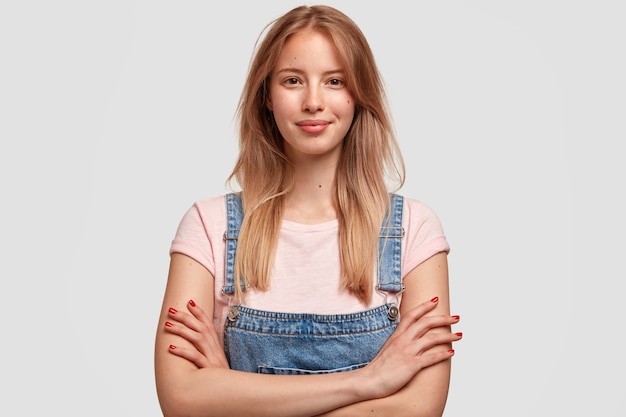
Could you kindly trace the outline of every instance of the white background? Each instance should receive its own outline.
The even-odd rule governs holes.
[[[452,248],[450,259],[453,313],[460,314],[464,340],[458,343],[446,416],[623,416],[624,337],[621,282],[626,276],[623,261],[625,245],[624,152],[626,101],[625,14],[620,1],[330,1],[354,19],[368,37],[386,81],[400,142],[408,165],[408,181],[401,193],[424,201],[439,214]],[[0,183],[1,187],[0,348],[1,416],[160,416],[153,380],[153,342],[168,266],[168,249],[181,216],[195,200],[222,193],[237,150],[233,116],[254,42],[266,23],[301,2],[293,1],[128,1],[24,1],[3,2],[0,8]]]

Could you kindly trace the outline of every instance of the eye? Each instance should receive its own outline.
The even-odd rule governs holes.
[[[335,78],[328,81],[329,85],[333,86],[334,87],[341,87],[345,85],[344,81],[340,79]]]
[[[288,85],[296,85],[300,82],[299,81],[296,77],[290,77],[286,79],[285,79],[284,83]]]

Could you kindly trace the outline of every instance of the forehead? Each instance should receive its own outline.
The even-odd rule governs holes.
[[[337,67],[341,67],[341,61],[339,53],[336,47],[328,35],[319,31],[310,29],[306,29],[289,36],[285,42],[278,57],[278,61],[276,66],[279,70],[283,67],[294,67],[307,65],[324,66],[330,65]]]

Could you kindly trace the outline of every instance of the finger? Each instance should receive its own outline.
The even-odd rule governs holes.
[[[172,307],[168,308],[168,314],[169,318],[178,322],[184,325],[190,329],[197,332],[201,332],[202,330],[203,323],[201,322],[193,315],[183,311],[179,311]]]
[[[405,337],[417,338],[422,337],[427,333],[435,329],[442,328],[449,333],[452,325],[458,323],[460,316],[436,315],[438,316],[428,316],[422,317],[417,321],[409,325],[409,326],[404,332]]]
[[[195,364],[199,368],[204,368],[209,366],[209,362],[206,357],[205,357],[196,350],[178,346],[173,345],[169,345],[169,352],[175,355],[185,359]]]
[[[166,332],[177,335],[181,337],[189,342],[197,348],[201,350],[202,346],[201,339],[201,334],[193,330],[188,327],[183,323],[166,321],[164,324],[164,328]]]
[[[415,358],[416,365],[418,369],[423,369],[436,364],[450,359],[456,352],[453,349],[431,352],[421,355],[420,355]]]
[[[194,317],[203,323],[207,325],[211,323],[211,321],[206,313],[201,307],[197,305],[193,299],[187,303],[187,307]]]
[[[435,296],[431,299],[418,305],[411,309],[406,313],[402,314],[400,322],[398,326],[398,330],[402,331],[409,327],[414,322],[418,320],[426,314],[436,308],[439,301],[439,298]]]
[[[418,356],[428,352],[431,348],[438,347],[447,350],[451,347],[452,342],[460,340],[463,336],[461,332],[451,333],[449,323],[459,321],[457,316],[430,316],[423,317],[404,332],[398,335],[393,339],[390,338],[383,348],[384,349],[398,350],[411,357]]]
[[[426,315],[436,307],[438,302],[438,296],[415,307],[402,315],[398,327],[394,333],[395,337],[399,336],[408,331],[411,332],[409,337],[419,337],[424,334],[429,330],[438,327],[449,326],[456,323],[460,320],[460,316],[452,316],[442,315],[430,316]]]
[[[193,362],[200,368],[207,367],[218,367],[229,368],[228,362],[221,348],[203,338],[201,334],[194,332],[182,325],[178,323],[165,322],[164,328],[166,332],[177,335],[191,343],[195,347],[175,346],[176,352],[171,352],[178,355],[184,355],[185,358]]]
[[[452,343],[461,340],[463,336],[461,332],[452,333],[448,332],[429,332],[415,342],[415,349],[417,355],[421,355],[433,348],[439,346],[449,347]]]
[[[459,322],[460,318],[459,316],[451,316],[439,315],[437,316],[430,316],[422,317],[417,321],[411,325],[407,331],[414,333],[414,337],[421,337],[428,332],[432,330],[441,328],[450,332],[451,330],[451,326]]]
[[[213,322],[208,316],[204,310],[192,300],[189,300],[187,305],[190,312],[199,320],[204,324],[203,328],[201,329],[204,334],[209,336],[211,342],[217,346],[220,346],[219,338]]]
[[[196,330],[187,323],[198,320],[194,318],[187,319],[178,312],[170,314],[175,315],[178,320],[167,321],[163,324],[166,332],[178,335],[189,342],[203,355],[208,358],[211,358],[223,356],[223,348],[212,323],[208,327],[201,323],[197,326],[193,326]]]

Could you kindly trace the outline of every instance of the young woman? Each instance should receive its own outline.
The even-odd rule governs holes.
[[[240,154],[230,178],[240,185],[242,191],[197,201],[183,217],[171,248],[171,263],[156,340],[155,363],[158,396],[164,416],[344,416],[381,415],[441,416],[446,402],[450,375],[451,344],[463,336],[450,330],[460,317],[450,315],[447,266],[448,244],[437,216],[421,202],[395,194],[404,181],[404,169],[387,111],[381,79],[368,43],[354,22],[337,10],[326,6],[302,7],[290,11],[272,23],[255,53],[239,105]]]

